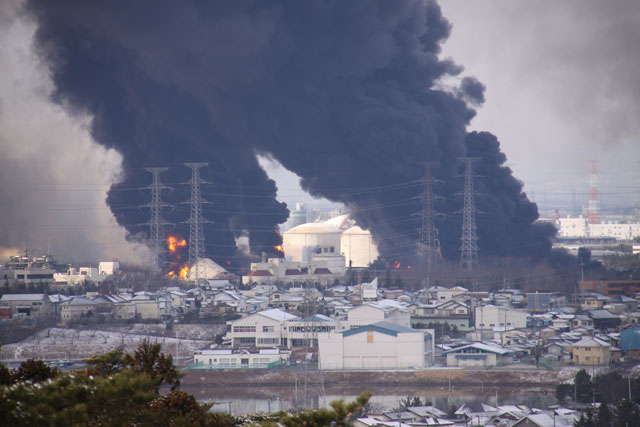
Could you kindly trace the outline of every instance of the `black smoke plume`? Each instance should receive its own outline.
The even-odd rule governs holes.
[[[386,260],[414,257],[417,223],[412,215],[419,207],[412,198],[421,190],[412,182],[421,175],[420,161],[437,161],[436,176],[451,184],[460,171],[460,156],[471,155],[481,158],[476,167],[485,180],[479,187],[486,194],[484,219],[478,221],[481,253],[500,255],[510,254],[542,256],[549,250],[549,230],[536,227],[537,209],[522,192],[522,186],[505,166],[496,138],[489,134],[467,134],[466,128],[475,113],[471,106],[484,102],[483,86],[473,78],[465,77],[457,88],[446,89],[443,81],[462,72],[462,68],[449,60],[439,58],[440,45],[451,29],[434,0],[333,0],[306,2],[297,0],[171,1],[104,2],[29,0],[27,8],[38,22],[37,45],[48,61],[56,87],[55,98],[70,108],[93,114],[92,134],[100,144],[117,149],[123,156],[125,177],[109,191],[108,202],[118,221],[132,233],[142,231],[149,212],[138,208],[148,195],[137,190],[151,181],[143,167],[172,166],[162,179],[179,190],[167,196],[169,203],[188,200],[187,187],[177,185],[190,177],[182,162],[209,161],[202,176],[209,181],[202,194],[213,203],[205,207],[207,254],[220,263],[238,256],[234,237],[248,234],[252,252],[271,251],[281,241],[274,229],[288,217],[287,207],[275,199],[276,187],[257,163],[257,154],[270,155],[301,178],[302,186],[312,194],[346,204],[362,226],[372,231]],[[441,230],[443,253],[450,258],[458,257],[460,226],[454,215],[449,215]],[[443,209],[452,213],[457,209],[454,193],[461,190],[454,183],[439,189],[448,200]],[[189,217],[186,205],[170,214],[176,223]]]

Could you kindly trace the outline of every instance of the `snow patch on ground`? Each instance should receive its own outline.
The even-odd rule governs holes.
[[[3,361],[20,361],[32,358],[48,361],[67,360],[82,360],[98,354],[102,354],[117,349],[132,353],[144,339],[148,339],[153,343],[162,343],[162,353],[169,354],[181,360],[191,359],[194,351],[209,347],[212,340],[174,338],[141,333],[118,332],[112,331],[71,329],[61,328],[49,328],[40,331],[20,342],[1,346],[0,357]]]

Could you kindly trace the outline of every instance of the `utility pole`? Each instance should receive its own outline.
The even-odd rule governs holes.
[[[466,157],[461,159],[465,162],[463,204],[463,218],[462,227],[460,268],[465,268],[470,272],[479,265],[478,256],[479,249],[477,243],[478,239],[476,233],[477,229],[475,217],[476,216],[474,183],[473,162],[479,158]]]
[[[201,185],[206,183],[200,176],[200,168],[208,166],[209,162],[202,162],[200,163],[183,163],[192,170],[192,177],[188,182],[191,186],[190,209],[190,217],[188,221],[190,225],[189,246],[189,269],[195,269],[195,278],[196,286],[199,282],[198,262],[203,258],[205,253],[204,246],[204,236],[203,225],[206,221],[202,215],[202,208],[203,200],[201,194]]]
[[[433,191],[434,180],[431,169],[434,163],[430,162],[423,162],[419,164],[424,168],[423,176],[417,181],[422,183],[423,190],[421,195],[416,197],[422,203],[421,211],[416,214],[420,218],[419,239],[418,243],[420,255],[422,259],[426,264],[426,276],[424,286],[430,287],[430,277],[435,259],[440,259],[440,243],[438,237],[438,231],[435,224],[435,220],[437,213],[434,208],[435,197]]]
[[[581,283],[584,287],[584,269],[585,265],[582,256],[580,259],[581,275]],[[576,289],[575,294],[575,304],[577,304],[578,297],[578,293],[579,285]]]
[[[151,211],[150,219],[147,223],[150,228],[149,236],[153,257],[154,269],[159,270],[162,268],[164,260],[164,227],[168,224],[164,219],[162,213],[162,208],[170,206],[162,201],[162,191],[171,188],[161,184],[159,176],[163,172],[169,169],[165,167],[155,167],[151,168],[145,168],[146,171],[151,173],[153,178],[151,185],[146,188],[151,190],[151,202],[147,205]]]

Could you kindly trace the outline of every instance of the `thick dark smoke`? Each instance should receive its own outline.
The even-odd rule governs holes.
[[[247,232],[253,252],[271,251],[280,238],[273,230],[287,218],[287,208],[275,199],[276,187],[257,163],[256,154],[268,154],[301,177],[303,187],[312,194],[347,204],[363,227],[372,230],[386,259],[409,259],[415,254],[416,223],[411,215],[419,208],[412,198],[421,189],[410,183],[422,174],[417,161],[436,161],[436,175],[450,183],[460,171],[459,156],[478,156],[477,169],[484,179],[478,188],[487,195],[479,204],[487,213],[479,222],[482,253],[543,256],[549,249],[550,231],[533,226],[538,210],[521,191],[522,186],[503,165],[504,156],[492,134],[467,134],[466,128],[475,111],[470,107],[484,101],[483,86],[474,78],[464,78],[458,89],[439,89],[444,78],[459,75],[463,69],[449,60],[438,59],[441,44],[451,30],[435,1],[412,0],[256,1],[139,1],[135,3],[29,0],[28,9],[38,21],[37,44],[50,65],[58,100],[71,108],[93,114],[92,132],[97,141],[122,153],[126,177],[109,192],[108,202],[119,223],[133,233],[141,231],[149,213],[136,207],[146,200],[138,188],[149,183],[148,166],[172,166],[162,179],[171,186],[189,179],[189,172],[181,162],[209,161],[202,176],[213,184],[204,187],[203,195],[212,202],[204,212],[213,223],[206,226],[207,253],[220,263],[237,256],[234,238]],[[460,232],[454,215],[449,215],[441,233],[444,255],[456,258]],[[442,209],[453,212],[457,207],[453,195],[460,186],[449,184],[440,189],[449,200]],[[187,187],[166,196],[174,202],[188,199]],[[174,221],[187,219],[187,205],[171,213]]]

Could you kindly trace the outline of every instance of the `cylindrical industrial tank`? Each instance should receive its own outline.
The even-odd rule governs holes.
[[[372,237],[369,231],[363,229],[358,226],[354,226],[343,232],[340,239],[341,251],[345,257],[346,267],[349,267],[351,261],[351,267],[368,267],[379,255],[376,244],[373,242]]]
[[[283,233],[283,246],[286,256],[291,256],[293,261],[298,262],[303,262],[303,248],[319,248],[322,253],[340,253],[340,238],[342,231],[338,228],[328,224],[320,223],[306,223],[293,228]]]

